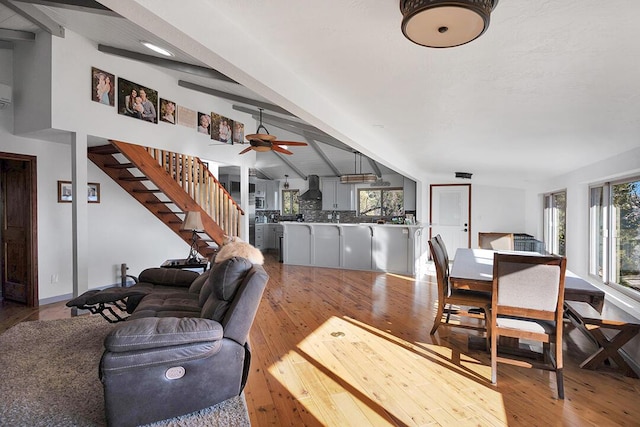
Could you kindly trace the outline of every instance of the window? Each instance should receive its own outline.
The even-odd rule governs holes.
[[[566,191],[544,195],[544,241],[547,252],[557,255],[565,256],[566,252],[566,243],[565,239],[566,223]]]
[[[300,213],[299,200],[299,190],[282,190],[282,203],[283,201],[282,214],[285,215],[295,215]]]
[[[358,211],[360,216],[373,216],[384,217],[404,215],[404,210],[403,189],[399,188],[381,189],[372,188],[370,189],[358,189]]]
[[[615,287],[640,300],[640,178],[605,184],[590,188],[590,273],[600,277],[603,282]]]

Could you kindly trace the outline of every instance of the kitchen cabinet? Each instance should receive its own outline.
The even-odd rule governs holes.
[[[265,232],[265,244],[267,249],[277,249],[277,239],[276,237],[281,226],[277,224],[267,224]]]
[[[354,210],[354,186],[351,184],[342,184],[338,178],[322,178],[322,210],[332,210],[349,211]]]
[[[281,225],[273,223],[259,223],[255,225],[255,247],[261,250],[265,251],[271,249],[278,249],[278,242],[277,236],[280,234],[282,227]]]
[[[278,195],[279,189],[279,181],[263,180],[257,180],[256,185],[256,197],[264,197],[264,206],[260,209],[265,210],[279,210],[279,199]]]
[[[263,250],[267,249],[266,248],[264,242],[264,234],[265,224],[255,224],[255,234],[254,238],[255,242],[254,246],[258,249]]]
[[[295,222],[281,222],[284,230],[283,252],[283,262],[287,264],[388,272],[412,275],[419,274],[423,252],[422,243],[423,227],[416,225],[364,224],[301,223]]]

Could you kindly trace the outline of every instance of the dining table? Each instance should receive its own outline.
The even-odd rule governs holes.
[[[493,282],[493,262],[496,251],[487,249],[457,248],[450,271],[450,284],[452,288],[480,291],[492,292]],[[599,312],[601,312],[604,304],[605,292],[567,269],[565,275],[565,287],[564,300],[569,301],[577,301],[586,302]],[[499,253],[509,253],[527,255],[542,255],[536,252],[516,251],[501,251]]]

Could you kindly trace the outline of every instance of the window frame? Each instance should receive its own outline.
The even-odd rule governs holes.
[[[296,215],[300,213],[300,190],[298,189],[282,189],[281,192],[281,199],[282,207],[281,205],[282,211],[282,215]],[[291,194],[293,198],[296,192],[297,194],[297,198],[296,196],[297,204],[297,212],[287,212],[285,208],[285,193],[291,193]],[[292,211],[293,209],[293,202],[292,204]]]
[[[561,256],[566,256],[566,235],[567,199],[567,190],[565,189],[543,194],[543,238],[545,246],[545,250],[549,253]],[[564,222],[563,226],[564,230],[564,248],[561,244],[558,209],[554,205],[554,198],[562,194],[564,195]]]
[[[616,239],[614,235],[616,228],[614,222],[616,219],[613,213],[614,207],[614,186],[623,184],[636,182],[640,181],[640,175],[636,175],[628,177],[594,184],[589,186],[589,260],[588,264],[590,277],[611,288],[635,300],[640,302],[640,291],[634,290],[616,282],[616,275],[615,266],[618,264],[616,246]],[[601,210],[601,219],[603,230],[601,239],[597,227],[597,222],[594,217],[595,210],[593,204],[592,195],[593,189],[602,189],[602,202],[598,209]],[[598,244],[602,244],[602,276],[597,272],[598,264]]]
[[[357,200],[357,216],[376,217],[382,217],[396,216],[394,215],[382,215],[383,207],[381,204],[380,209],[381,210],[380,214],[371,215],[363,214],[361,213],[360,194],[363,190],[368,192],[373,191],[381,191],[380,198],[381,202],[384,201],[384,193],[391,191],[402,191],[403,209],[404,210],[404,187],[358,187],[357,190],[356,201]],[[398,215],[403,215],[403,213],[399,213]]]

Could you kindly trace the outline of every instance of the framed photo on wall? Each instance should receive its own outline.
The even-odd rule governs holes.
[[[88,183],[88,200],[87,198],[88,203],[100,203],[100,184],[98,183]]]
[[[206,114],[207,113],[198,112],[198,128],[197,128],[199,133],[210,135],[211,129],[211,119],[210,115]]]
[[[233,136],[232,138],[233,144],[244,144],[244,124],[234,120],[233,125]]]
[[[229,144],[233,144],[232,137],[233,121],[227,118],[216,113],[211,112],[211,139],[221,142]]]
[[[158,92],[154,90],[118,77],[118,114],[135,118],[152,123],[157,123],[158,119]]]
[[[71,181],[58,181],[58,203],[72,203],[72,191],[73,189]],[[100,203],[100,183],[88,183],[87,192],[87,203]]]
[[[176,111],[176,106],[175,102],[160,98],[160,120],[165,123],[176,124],[176,117],[175,119]]]
[[[91,75],[92,87],[91,85],[92,100],[106,105],[113,106],[115,105],[115,76],[112,74],[94,67],[91,67]]]

